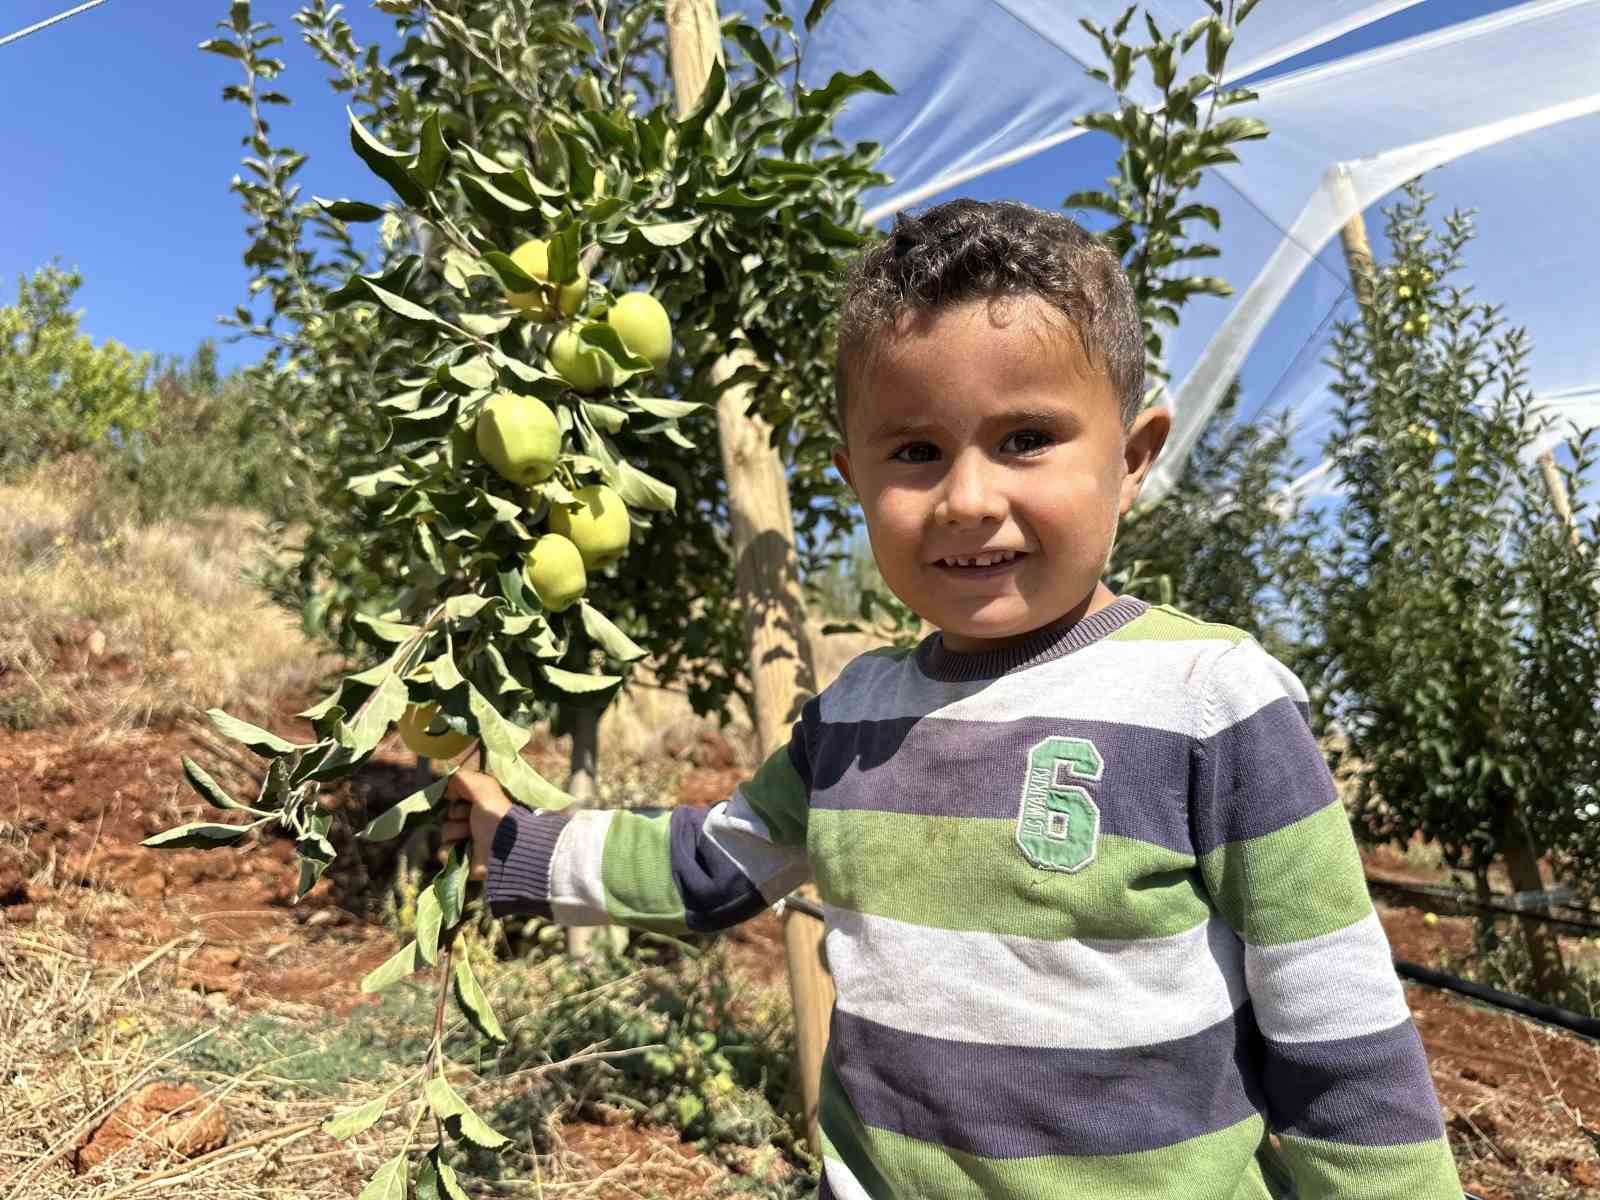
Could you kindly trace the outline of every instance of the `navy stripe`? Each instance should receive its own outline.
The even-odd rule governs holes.
[[[959,1042],[902,1031],[835,1009],[828,1054],[856,1112],[867,1125],[988,1158],[1107,1155],[1153,1150],[1227,1128],[1265,1109],[1257,1084],[1262,1041],[1248,1003],[1227,1020],[1187,1038],[1127,1049],[1056,1049]]]
[[[1444,1137],[1443,1121],[1420,1038],[1409,1017],[1387,1030],[1345,1039],[1299,1043],[1265,1040],[1264,1083],[1273,1127],[1280,1132],[1339,1143],[1376,1146],[1425,1142]]]
[[[1314,737],[1293,700],[1284,696],[1198,745],[1193,779],[1197,789],[1194,806],[1196,851],[1203,855],[1220,846],[1270,834],[1325,808],[1337,798],[1331,775]]]
[[[709,932],[725,929],[752,917],[768,905],[758,888],[729,857],[704,836],[703,828],[709,809],[684,806],[672,810],[669,828],[671,872],[685,908],[685,921],[690,931]]]
[[[558,837],[572,817],[570,812],[534,811],[514,803],[495,828],[485,883],[486,896],[492,916],[525,915],[550,918],[549,887],[550,863]]]
[[[1193,854],[1186,793],[1193,739],[1176,733],[1116,722],[1031,718],[1002,722],[910,717],[879,721],[829,723],[822,726],[813,769],[813,809],[888,811],[913,815],[1016,819],[1028,767],[1029,750],[1047,736],[1073,736],[1092,740],[1105,762],[1102,780],[1083,783],[1101,809],[1101,832],[1144,840],[1184,854]]]
[[[812,762],[814,757],[818,732],[822,724],[820,713],[820,698],[813,697],[803,705],[800,718],[794,724],[788,747],[790,761],[807,793],[811,790],[813,781]]]

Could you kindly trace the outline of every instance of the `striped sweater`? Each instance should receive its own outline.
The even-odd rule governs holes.
[[[804,709],[790,740],[723,804],[653,815],[616,811],[538,814],[514,808],[496,831],[487,886],[493,913],[539,913],[572,925],[617,922],[667,931],[716,930],[750,917],[810,877],[825,903],[827,957],[837,989],[821,1097],[825,1195],[847,1200],[954,1198],[1456,1200],[1462,1197],[1425,1058],[1367,890],[1347,819],[1305,718],[1305,693],[1295,677],[1242,632],[1124,597],[1065,631],[1046,631],[1009,650],[953,654],[935,634],[916,648],[863,654]]]

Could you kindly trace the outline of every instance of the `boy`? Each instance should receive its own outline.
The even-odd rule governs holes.
[[[724,804],[654,816],[623,812],[535,813],[511,806],[491,778],[459,772],[446,839],[471,838],[495,914],[537,912],[574,925],[616,921],[672,929],[717,930],[751,916],[812,876],[826,905],[826,951],[838,991],[823,1082],[824,1197],[852,1200],[970,1197],[1185,1200],[1290,1196],[1414,1200],[1461,1197],[1425,1059],[1367,892],[1347,821],[1306,720],[1301,684],[1242,632],[1113,595],[1101,581],[1120,515],[1129,511],[1170,427],[1163,409],[1141,411],[1144,345],[1134,297],[1115,257],[1065,217],[1014,204],[954,201],[907,220],[856,264],[841,314],[835,403],[845,439],[833,461],[861,500],[875,561],[893,592],[938,630],[914,650],[863,654],[805,708],[789,742]]]

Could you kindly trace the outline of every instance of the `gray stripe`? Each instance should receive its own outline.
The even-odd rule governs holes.
[[[1387,1030],[1411,1015],[1393,964],[1389,944],[1376,911],[1343,928],[1317,937],[1282,944],[1245,947],[1246,976],[1259,1027],[1268,1039],[1283,1042],[1306,1042],[1344,1039]],[[1338,988],[1329,988],[1329,980],[1339,980]],[[1349,1003],[1352,996],[1361,997],[1361,1003]]]
[[[1273,832],[1325,807],[1334,797],[1332,782],[1313,738],[1292,701],[1283,697],[1201,743],[1169,730],[1119,722],[1029,717],[1006,722],[929,717],[823,723],[815,731],[811,803],[814,809],[884,811],[926,816],[1010,818],[1017,814],[1030,749],[1048,736],[1082,737],[1094,743],[1106,763],[1102,780],[1084,784],[1100,808],[1102,833],[1135,838],[1184,854],[1204,854],[1223,844]],[[1220,797],[1210,811],[1199,811],[1191,832],[1188,789],[1198,755],[1204,794]]]
[[[1286,697],[1270,703],[1201,743],[1196,768],[1198,795],[1211,801],[1196,805],[1195,822],[1196,853],[1203,855],[1222,845],[1267,835],[1324,809],[1336,799],[1332,777],[1314,737],[1292,700]]]
[[[988,1158],[1107,1155],[1153,1150],[1230,1127],[1264,1109],[1256,1084],[1261,1041],[1247,1004],[1225,1021],[1188,1038],[1123,1050],[1070,1050],[972,1044],[899,1031],[836,1009],[827,1053],[856,1112],[867,1125]]]
[[[1419,1143],[1443,1137],[1443,1121],[1419,1035],[1409,1017],[1390,1029],[1357,1037],[1321,1042],[1266,1042],[1264,1080],[1272,1126],[1279,1132],[1347,1144],[1378,1146]]]
[[[1166,731],[1099,721],[1026,719],[1005,723],[925,718],[823,725],[819,732],[811,801],[813,809],[888,811],[913,815],[989,818],[1016,818],[1032,746],[1048,736],[1083,737],[1093,742],[1106,763],[1102,780],[1083,784],[1101,808],[1101,833],[1141,839],[1184,854],[1193,854],[1186,804],[1191,740]]]

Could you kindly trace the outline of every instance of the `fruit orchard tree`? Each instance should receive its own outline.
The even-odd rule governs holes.
[[[352,554],[351,594],[371,575],[387,606],[350,606],[349,627],[371,651],[368,663],[305,713],[315,737],[298,744],[216,711],[215,727],[268,761],[260,795],[245,804],[186,759],[183,771],[203,800],[245,820],[190,823],[148,839],[156,847],[228,847],[258,828],[284,827],[297,839],[303,896],[335,859],[321,787],[354,772],[396,726],[417,752],[443,757],[477,745],[481,763],[520,804],[559,808],[572,800],[521,756],[536,721],[605,705],[646,652],[696,653],[695,630],[725,596],[715,488],[695,435],[704,433],[709,366],[738,335],[762,356],[757,382],[795,413],[827,410],[825,356],[827,289],[839,252],[854,245],[874,148],[835,146],[827,130],[848,95],[883,81],[840,75],[815,92],[788,83],[793,30],[778,10],[759,28],[729,22],[733,65],[715,70],[702,104],[676,120],[648,86],[657,4],[591,6],[589,21],[574,23],[559,4],[382,4],[409,34],[399,70],[359,67],[333,10],[309,5],[302,22],[369,90],[381,120],[349,119],[352,148],[391,193],[385,200],[321,200],[315,217],[287,182],[300,163],[268,141],[262,81],[278,73],[268,30],[237,0],[210,49],[242,62],[247,81],[232,93],[251,110],[256,182],[237,185],[254,217],[252,253],[275,306],[268,321],[240,312],[245,327],[280,338],[269,381],[293,401],[296,439],[321,511],[348,514],[332,552]],[[419,896],[415,938],[362,983],[374,991],[427,966],[440,980],[434,1037],[416,1083],[448,1135],[491,1149],[505,1144],[446,1084],[440,1028],[449,995],[485,1037],[503,1036],[461,949],[467,864],[461,845]],[[390,840],[438,819],[446,781],[440,779],[369,819],[360,837]],[[348,223],[378,221],[390,236],[380,264],[327,288],[336,263],[356,260]],[[457,1194],[439,1141],[421,1161],[416,1187]],[[373,1194],[398,1194],[410,1172],[409,1147],[378,1170]],[[317,261],[300,239],[313,220],[334,237],[335,258]],[[367,1127],[384,1111],[380,1102],[333,1122],[341,1135]]]
[[[1527,385],[1528,338],[1493,305],[1476,300],[1465,280],[1464,253],[1473,235],[1470,214],[1454,213],[1438,227],[1427,219],[1428,194],[1415,182],[1385,214],[1394,260],[1380,272],[1361,320],[1338,327],[1331,360],[1340,404],[1326,450],[1341,486],[1341,502],[1317,538],[1318,576],[1304,592],[1307,638],[1320,662],[1313,693],[1343,729],[1360,791],[1356,820],[1370,838],[1404,845],[1416,834],[1438,843],[1447,864],[1471,873],[1485,893],[1491,864],[1502,864],[1518,892],[1543,889],[1538,861],[1547,856],[1566,880],[1592,891],[1600,862],[1600,827],[1591,808],[1600,761],[1600,566],[1552,513],[1533,460],[1544,425]],[[1524,925],[1537,989],[1558,1000],[1564,987],[1560,948],[1548,926]],[[1582,437],[1567,445],[1568,482],[1579,497],[1594,468],[1593,446]],[[1590,546],[1598,532],[1593,502],[1579,500],[1578,516]]]

